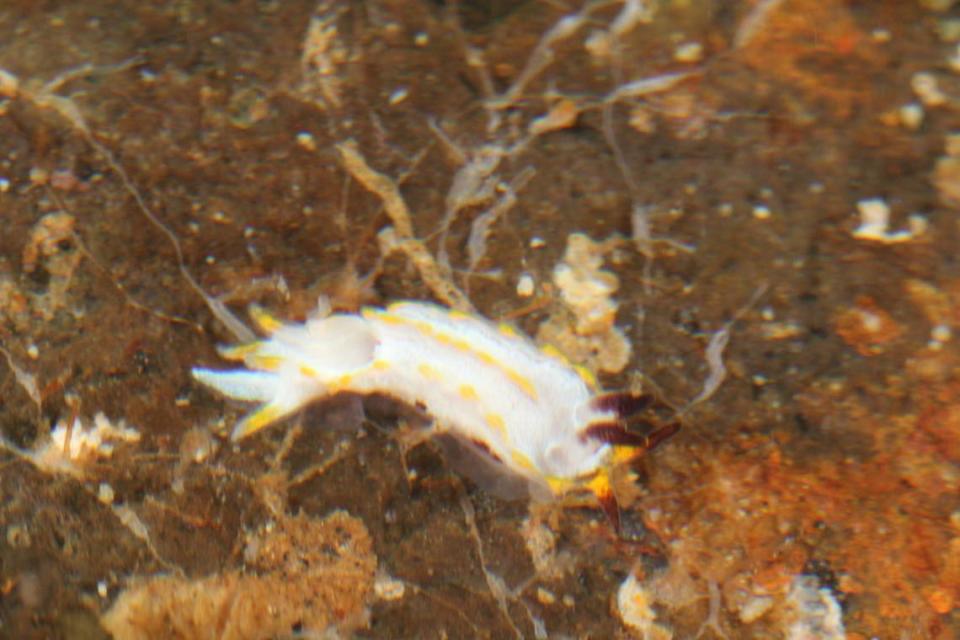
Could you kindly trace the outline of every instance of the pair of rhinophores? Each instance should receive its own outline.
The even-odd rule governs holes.
[[[510,326],[424,302],[398,302],[384,309],[366,307],[358,314],[318,314],[302,324],[285,324],[256,308],[251,315],[266,339],[219,349],[224,359],[242,362],[246,368],[230,370],[192,369],[195,379],[229,397],[261,404],[237,424],[231,437],[237,441],[303,408],[309,403],[341,393],[383,394],[424,409],[435,422],[435,431],[454,436],[505,471],[527,481],[532,496],[559,496],[576,490],[593,492],[615,528],[619,528],[619,511],[609,478],[612,467],[637,457],[677,431],[679,422],[641,432],[628,427],[628,420],[650,405],[650,397],[628,393],[602,393],[590,372],[570,364],[555,349],[542,349]]]

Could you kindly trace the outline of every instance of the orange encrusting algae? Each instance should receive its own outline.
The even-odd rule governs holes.
[[[649,525],[670,545],[671,572],[696,567],[698,577],[721,585],[727,606],[735,610],[744,593],[783,595],[794,575],[828,567],[822,579],[844,604],[844,619],[848,631],[866,637],[884,637],[894,627],[924,638],[953,638],[949,619],[960,596],[960,477],[955,470],[960,454],[960,395],[960,380],[953,380],[938,388],[918,393],[919,412],[890,417],[873,415],[850,400],[833,408],[832,422],[872,443],[860,458],[819,451],[811,454],[803,437],[781,429],[771,434],[742,433],[707,448],[689,439],[674,443],[653,468],[644,508],[657,510]],[[807,401],[822,406],[834,399],[814,394]],[[687,485],[691,490],[677,493],[676,487]]]

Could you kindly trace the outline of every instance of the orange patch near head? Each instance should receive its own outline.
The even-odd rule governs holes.
[[[619,506],[615,494],[614,494],[608,473],[605,469],[601,469],[588,483],[587,486],[596,496],[601,507],[614,529],[619,533],[620,529],[620,515]]]

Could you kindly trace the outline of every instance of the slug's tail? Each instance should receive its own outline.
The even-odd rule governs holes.
[[[338,390],[349,390],[349,381],[373,362],[377,340],[372,328],[364,319],[354,316],[337,315],[312,319],[302,325],[285,325],[259,308],[254,308],[250,311],[258,328],[270,336],[266,339],[245,344],[219,348],[220,354],[224,359],[243,362],[247,369],[224,371],[196,368],[191,371],[196,380],[228,397],[242,401],[262,403],[259,407],[238,423],[232,433],[232,440],[242,439],[299,410],[311,401]]]
[[[195,367],[191,372],[194,379],[224,395],[238,400],[263,403],[236,424],[231,436],[234,441],[241,439],[298,410],[304,403],[304,398],[283,386],[280,376],[270,372],[237,370],[229,371],[219,371]]]
[[[265,372],[241,370],[219,371],[203,368],[194,368],[190,371],[194,379],[226,396],[242,401],[257,402],[267,402],[276,396],[279,386],[279,378],[274,374]]]

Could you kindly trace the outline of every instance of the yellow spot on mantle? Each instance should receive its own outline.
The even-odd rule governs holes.
[[[559,361],[563,364],[569,364],[569,361],[565,355],[555,346],[549,343],[541,346],[540,350],[544,354],[549,357]]]
[[[462,398],[469,401],[479,401],[479,395],[475,387],[469,384],[462,384],[459,388],[459,393]]]
[[[487,424],[493,429],[498,432],[501,436],[506,437],[507,433],[505,421],[501,415],[494,413],[488,413],[485,417]]]
[[[515,465],[528,472],[535,472],[537,471],[532,461],[524,454],[518,450],[511,450],[510,454],[511,458]]]
[[[433,325],[425,321],[419,320],[411,320],[407,322],[419,332],[424,335],[429,336],[434,336],[435,333]]]
[[[598,382],[592,371],[583,366],[574,366],[574,369],[583,382],[592,390],[596,390],[598,387]]]
[[[417,367],[417,371],[426,379],[432,381],[440,381],[442,377],[437,369],[428,363],[420,363]]]
[[[366,307],[362,309],[361,314],[364,319],[371,320],[377,320],[389,325],[402,325],[406,323],[405,319],[392,314],[386,311],[370,307]]]
[[[503,335],[510,338],[514,338],[519,335],[516,329],[511,325],[507,323],[502,322],[498,324],[498,331]]]
[[[499,366],[499,361],[495,357],[488,353],[480,351],[474,351],[474,355],[484,363],[493,366]]]
[[[345,374],[329,383],[328,387],[329,393],[337,393],[341,391],[350,391],[354,378],[354,374]]]
[[[470,343],[465,340],[451,336],[438,332],[433,332],[432,336],[439,342],[456,350],[466,353],[473,353],[474,351]]]
[[[507,367],[503,367],[503,370],[506,376],[515,384],[529,397],[535,401],[538,399],[538,395],[537,390],[532,381],[515,370]]]

